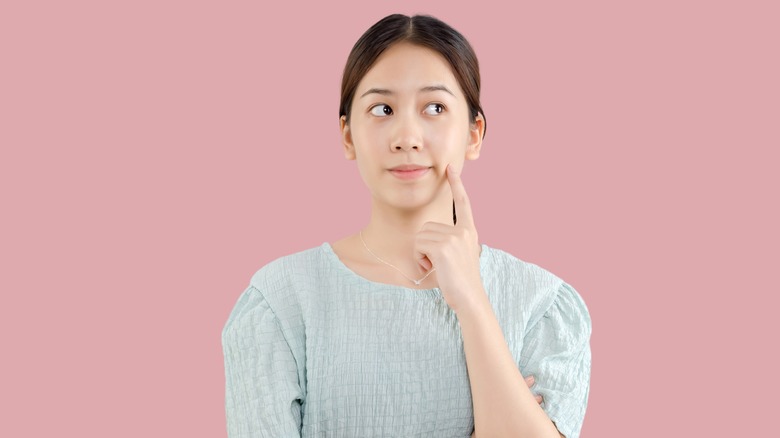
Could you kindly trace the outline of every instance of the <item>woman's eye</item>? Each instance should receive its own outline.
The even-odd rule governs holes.
[[[429,105],[425,108],[424,112],[427,114],[432,115],[440,114],[444,111],[444,107],[442,104],[434,103]]]
[[[381,117],[390,115],[392,114],[392,110],[388,105],[384,104],[380,104],[375,106],[370,109],[370,113],[373,115]]]

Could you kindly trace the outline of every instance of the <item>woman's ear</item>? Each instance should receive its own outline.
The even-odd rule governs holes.
[[[355,160],[356,158],[355,150],[354,145],[352,141],[352,137],[350,127],[347,121],[346,116],[340,116],[340,130],[344,147],[345,158],[348,160]]]
[[[485,127],[485,120],[481,113],[476,117],[474,122],[471,124],[469,132],[467,149],[465,158],[468,160],[476,160],[480,154]]]

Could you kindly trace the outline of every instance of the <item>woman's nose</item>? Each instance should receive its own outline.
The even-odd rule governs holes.
[[[415,115],[411,114],[397,117],[395,121],[394,134],[390,145],[392,151],[397,151],[422,150],[423,146],[422,133],[422,128],[419,121]]]

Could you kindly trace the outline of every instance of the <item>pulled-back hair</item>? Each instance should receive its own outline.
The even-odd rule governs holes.
[[[339,117],[344,116],[349,124],[352,103],[359,83],[383,52],[395,43],[406,42],[430,49],[442,55],[448,62],[465,96],[469,109],[472,123],[480,113],[485,118],[480,102],[480,77],[478,61],[475,52],[463,35],[449,25],[434,17],[426,15],[416,15],[411,17],[400,14],[394,14],[381,19],[366,31],[354,45],[348,57],[342,79],[340,109]]]

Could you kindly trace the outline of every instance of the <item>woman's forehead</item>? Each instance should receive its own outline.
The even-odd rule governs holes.
[[[448,91],[455,96],[460,94],[459,86],[451,67],[442,55],[431,49],[407,43],[399,43],[387,49],[377,60],[362,79],[356,90],[356,95],[358,99],[371,89],[386,91],[379,94],[418,94],[422,92]]]

